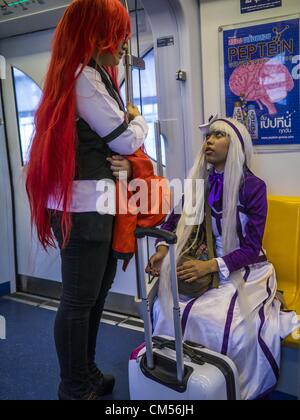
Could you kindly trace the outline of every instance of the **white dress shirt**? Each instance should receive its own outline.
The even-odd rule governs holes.
[[[124,112],[120,110],[119,106],[115,99],[110,96],[106,88],[98,71],[92,68],[87,66],[77,81],[76,88],[76,101],[77,115],[89,124],[90,128],[94,131],[101,137],[106,137],[123,124],[125,120],[125,116]],[[143,145],[148,133],[148,127],[146,122],[142,116],[138,116],[129,124],[128,129],[114,140],[108,143],[108,146],[112,151],[121,155],[131,155]]]
[[[148,134],[148,126],[142,115],[133,119],[118,135],[118,128],[123,125],[126,119],[125,113],[121,110],[117,101],[110,96],[102,80],[100,73],[91,67],[86,66],[76,82],[76,115],[77,119],[82,118],[90,127],[95,132],[102,138],[109,137],[112,135],[113,139],[106,142],[108,147],[114,152],[124,156],[133,154],[143,145]],[[101,199],[102,192],[96,189],[98,181],[81,181],[73,181],[73,188],[72,201],[69,212],[97,212],[97,201]],[[48,209],[53,209],[62,210],[62,205],[54,200],[50,198],[48,204]],[[115,202],[109,207],[115,210]]]

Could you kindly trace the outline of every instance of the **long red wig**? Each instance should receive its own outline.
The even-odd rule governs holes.
[[[63,212],[61,225],[63,236],[63,247],[67,244],[72,226],[71,216],[68,210],[72,197],[72,185],[75,175],[76,138],[75,113],[76,100],[75,89],[76,80],[90,60],[97,49],[99,53],[108,52],[114,54],[120,45],[130,34],[130,18],[125,8],[119,0],[74,0],[65,12],[55,32],[52,48],[52,55],[45,82],[42,100],[35,116],[35,133],[33,138],[29,162],[26,169],[26,187],[30,204],[32,225],[36,226],[38,238],[44,248],[55,245],[53,234],[51,230],[49,213],[46,208],[50,196],[63,207]],[[110,72],[116,83],[116,69],[111,67]]]

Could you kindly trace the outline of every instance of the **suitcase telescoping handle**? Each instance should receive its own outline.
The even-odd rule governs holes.
[[[177,379],[179,383],[183,383],[184,373],[183,338],[182,335],[181,318],[179,300],[176,262],[175,255],[175,246],[177,242],[177,236],[173,233],[156,228],[138,228],[135,232],[138,245],[138,266],[137,275],[141,296],[143,311],[145,327],[146,354],[147,358],[147,366],[149,370],[154,368],[153,348],[152,337],[152,330],[151,313],[145,279],[144,255],[143,240],[145,238],[154,238],[163,240],[169,245],[171,284],[172,289],[173,301],[174,330],[175,332],[176,357],[177,365]]]
[[[173,233],[168,231],[156,228],[139,228],[135,230],[135,235],[137,239],[142,239],[146,237],[156,238],[157,239],[161,239],[168,243],[168,245],[173,245],[177,243],[177,238],[176,234]]]

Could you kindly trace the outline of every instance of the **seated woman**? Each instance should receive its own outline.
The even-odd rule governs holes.
[[[225,118],[217,120],[210,125],[205,143],[189,178],[205,180],[208,190],[208,203],[212,212],[212,226],[217,258],[206,261],[196,259],[182,263],[182,257],[196,228],[186,225],[187,215],[184,210],[182,217],[172,214],[161,229],[177,232],[178,242],[176,253],[179,279],[189,282],[198,280],[209,273],[218,272],[220,284],[218,289],[211,289],[198,298],[192,299],[180,295],[184,339],[199,343],[210,349],[228,356],[234,361],[239,371],[242,399],[261,398],[272,390],[278,382],[281,340],[292,332],[298,326],[295,312],[281,312],[281,304],[276,296],[277,288],[274,267],[266,258],[262,245],[267,213],[267,196],[265,183],[253,174],[249,168],[253,151],[251,137],[245,127],[235,120]],[[166,245],[158,244],[156,254],[151,258],[148,270],[160,275],[159,294],[153,309],[154,334],[174,336],[172,316],[172,301],[170,285],[168,249]],[[204,203],[201,203],[202,209],[198,209],[198,215],[203,215]]]

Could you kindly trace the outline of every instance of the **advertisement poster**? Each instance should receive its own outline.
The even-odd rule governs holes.
[[[236,118],[244,123],[250,132],[255,145],[291,145],[300,144],[300,103],[299,86],[300,72],[299,29],[299,18],[295,18],[245,27],[237,27],[233,29],[223,30],[224,78],[225,87],[224,92],[224,99],[227,116]]]
[[[282,0],[241,0],[241,13],[249,13],[257,11],[264,10],[277,7],[281,7],[282,5]]]

